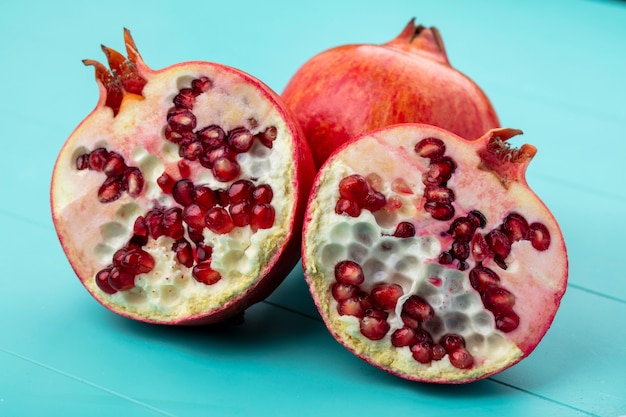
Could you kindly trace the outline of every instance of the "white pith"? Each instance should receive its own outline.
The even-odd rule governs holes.
[[[102,303],[123,314],[154,321],[173,322],[219,309],[255,285],[278,254],[291,234],[294,211],[294,148],[291,131],[271,100],[257,86],[233,72],[205,63],[186,64],[150,74],[141,98],[127,95],[117,117],[106,107],[96,109],[68,140],[56,164],[51,192],[55,223],[70,262],[85,285]],[[203,231],[205,243],[213,247],[211,267],[222,274],[222,279],[214,285],[199,283],[191,276],[191,269],[178,263],[171,249],[173,239],[163,236],[155,240],[151,238],[144,249],[155,257],[156,264],[151,272],[136,276],[134,289],[108,295],[95,286],[94,275],[112,261],[112,254],[130,239],[135,219],[160,203],[166,208],[176,205],[171,196],[163,193],[156,181],[165,171],[177,180],[181,178],[177,164],[180,159],[178,145],[168,142],[163,135],[168,109],[173,106],[172,100],[181,88],[189,87],[192,79],[207,75],[213,81],[213,88],[197,97],[193,110],[198,120],[196,130],[211,124],[220,125],[226,132],[242,125],[255,134],[273,126],[277,128],[277,137],[271,150],[257,141],[249,152],[238,155],[237,160],[241,167],[241,176],[228,183],[217,182],[210,171],[195,162],[188,162],[191,172],[190,179],[197,185],[204,184],[214,189],[227,187],[238,178],[255,178],[254,184],[269,184],[273,192],[272,204],[276,214],[274,226],[253,232],[250,227],[236,227],[227,235],[218,235],[207,229]],[[128,165],[139,167],[145,179],[144,191],[138,198],[131,198],[125,193],[116,201],[104,204],[97,202],[97,191],[105,178],[105,174],[88,170],[76,170],[75,158],[100,146],[123,155]]]
[[[468,147],[445,141],[459,167],[447,185],[455,191],[471,186],[472,193],[456,192],[455,217],[466,215],[471,209],[478,209],[488,217],[485,231],[495,228],[509,211],[520,211],[530,221],[541,221],[548,226],[552,236],[551,247],[545,252],[536,252],[528,242],[516,242],[507,260],[509,267],[505,272],[490,261],[483,263],[498,272],[503,288],[513,287],[516,298],[514,310],[521,318],[519,327],[514,332],[504,333],[495,328],[493,314],[485,310],[479,295],[469,284],[468,273],[475,263],[469,258],[470,268],[462,272],[451,266],[440,265],[436,259],[442,251],[449,249],[452,239],[443,235],[452,221],[437,221],[421,209],[423,190],[421,176],[429,161],[416,155],[412,148],[421,138],[432,136],[441,137],[441,130],[423,128],[400,127],[371,134],[334,155],[321,170],[308,211],[310,218],[304,237],[304,255],[305,274],[324,319],[339,341],[360,356],[394,373],[413,379],[436,381],[467,381],[503,369],[528,354],[545,333],[564,290],[567,262],[560,252],[564,247],[561,234],[551,215],[527,188],[512,183],[507,194],[498,192],[502,186],[493,174],[479,169],[479,157]],[[379,282],[394,283],[402,286],[404,294],[388,318],[391,328],[383,339],[373,342],[360,333],[358,318],[339,314],[330,289],[335,280],[334,267],[336,263],[346,259],[355,261],[363,267],[366,282],[359,287],[368,292]],[[444,333],[456,333],[464,337],[467,348],[474,358],[474,366],[466,371],[451,366],[448,356],[425,365],[414,360],[408,347],[394,347],[390,341],[391,333],[404,326],[399,316],[404,302],[413,293],[425,298],[435,310],[436,318],[424,325],[436,342]],[[339,197],[338,186],[341,179],[352,174],[366,176],[373,172],[383,177],[383,193],[388,199],[397,197],[403,206],[395,213],[362,211],[358,218],[335,214],[333,207]],[[417,228],[417,237],[400,239],[390,236],[399,221],[411,221]],[[411,186],[412,194],[396,193],[391,187],[392,179],[403,178]],[[428,281],[432,276],[443,279],[440,287]],[[381,248],[384,242],[394,244],[390,252]]]

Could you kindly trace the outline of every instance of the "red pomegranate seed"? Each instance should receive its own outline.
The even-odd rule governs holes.
[[[76,167],[78,170],[82,170],[90,168],[89,167],[89,154],[85,153],[80,155],[76,158]]]
[[[432,307],[428,304],[426,300],[417,295],[413,295],[405,301],[402,310],[403,312],[423,323],[431,319],[434,315],[434,311]]]
[[[192,181],[188,179],[181,179],[175,183],[172,189],[172,196],[176,202],[180,204],[184,207],[189,205],[194,202],[195,187]]]
[[[208,228],[215,233],[220,234],[226,234],[230,232],[235,226],[227,211],[221,207],[213,207],[206,212],[205,221]]]
[[[254,137],[249,131],[249,130],[243,127],[241,127],[233,130],[229,133],[227,141],[231,149],[236,153],[243,153],[249,151],[252,146],[254,141]]]
[[[551,239],[550,234],[546,226],[540,223],[534,223],[529,226],[529,239],[532,245],[536,250],[540,251],[544,251],[549,248]]]
[[[444,186],[436,185],[431,185],[424,188],[424,197],[427,201],[432,202],[446,203],[450,203],[455,200],[455,194],[451,189]]]
[[[151,209],[147,214],[145,218],[146,223],[149,233],[152,238],[156,239],[164,234],[163,221],[163,211],[159,209]]]
[[[382,284],[373,288],[371,292],[371,296],[373,300],[374,304],[383,310],[393,310],[395,307],[399,298],[403,295],[403,290],[401,286],[397,284]]]
[[[238,180],[231,184],[227,191],[229,200],[231,202],[235,202],[241,199],[251,200],[254,189],[254,185],[250,180]]]
[[[338,187],[339,189],[339,193],[342,198],[355,202],[358,202],[366,198],[366,197],[369,192],[369,186],[367,182],[363,176],[354,174],[344,178],[340,182]]]
[[[262,203],[270,203],[273,198],[273,192],[271,186],[264,184],[260,184],[253,190],[252,197],[255,202]]]
[[[449,353],[449,359],[452,365],[457,368],[462,369],[467,369],[472,367],[474,363],[473,358],[469,352],[464,348],[459,348]]]
[[[456,259],[463,261],[469,257],[470,253],[470,245],[466,242],[455,240],[452,244],[451,248],[449,253]]]
[[[483,228],[485,227],[487,222],[486,218],[483,213],[477,210],[473,210],[468,213],[468,219],[473,222],[476,228]]]
[[[405,312],[401,312],[401,317],[402,321],[406,327],[408,327],[412,329],[418,329],[420,325],[420,322],[415,318],[411,316]]]
[[[265,203],[255,203],[252,208],[252,212],[251,225],[253,229],[267,229],[271,228],[274,224],[275,220],[275,212],[274,208],[270,205]]]
[[[104,148],[98,148],[94,150],[89,154],[89,169],[97,171],[102,171],[103,168],[107,160],[109,155],[108,151]]]
[[[510,213],[505,219],[502,225],[502,229],[509,239],[510,242],[512,243],[516,241],[527,239],[528,235],[529,227],[528,223],[524,217],[518,213]]]
[[[333,297],[336,301],[343,301],[353,297],[357,294],[358,288],[357,286],[349,284],[345,284],[337,282],[331,286],[331,293]]]
[[[446,354],[447,353],[443,346],[439,344],[433,344],[431,350],[432,360],[441,360]]]
[[[393,236],[401,238],[407,238],[415,236],[416,231],[415,227],[412,223],[408,222],[400,222],[396,227]]]
[[[361,208],[358,203],[347,199],[340,198],[337,202],[335,206],[335,213],[340,215],[345,214],[351,217],[358,217],[361,213]]]
[[[117,200],[121,196],[122,192],[122,186],[121,181],[119,177],[108,177],[104,182],[99,189],[97,194],[98,198],[101,203],[108,203]]]
[[[477,265],[470,271],[469,276],[470,282],[473,288],[482,294],[490,288],[499,284],[500,280],[499,276],[492,270],[486,267],[481,265]]]
[[[157,181],[157,183],[164,193],[169,194],[171,193],[174,186],[176,182],[168,173],[164,172],[163,173],[163,174],[157,178],[156,183]]]
[[[184,222],[189,226],[196,230],[200,231],[206,226],[205,220],[207,211],[202,208],[197,204],[190,204],[183,209],[182,216]]]
[[[189,165],[184,159],[180,159],[177,164],[180,176],[183,178],[189,178],[191,174],[191,170]]]
[[[175,241],[172,247],[172,251],[176,254],[177,261],[181,264],[189,268],[193,266],[194,260],[192,247],[190,242],[183,238]]]
[[[366,337],[371,340],[379,340],[383,338],[388,332],[390,330],[390,326],[386,319],[380,317],[367,315],[361,319],[360,324],[360,332]]]
[[[171,126],[167,126],[164,131],[164,135],[167,140],[173,143],[178,144],[186,144],[191,142],[195,140],[196,136],[193,132],[189,131],[179,131],[173,130]]]
[[[198,243],[196,246],[196,257],[198,262],[206,261],[207,260],[211,259],[212,253],[212,247],[204,244],[205,243]]]
[[[425,341],[423,342],[419,342],[411,346],[410,349],[413,357],[417,362],[425,364],[430,363],[432,359],[432,347],[431,343]]]
[[[519,325],[520,318],[516,313],[511,311],[496,314],[495,318],[496,328],[503,332],[507,333],[512,331],[516,329]]]
[[[452,219],[454,215],[455,209],[451,204],[434,202],[426,202],[424,205],[424,210],[430,214],[434,219],[444,221]]]
[[[223,147],[227,144],[226,139],[226,135],[223,129],[216,125],[211,125],[202,129],[197,132],[197,137],[204,145],[206,149],[216,149],[220,147]]]
[[[430,137],[421,140],[416,144],[414,149],[417,154],[422,157],[427,158],[438,158],[444,155],[445,151],[445,145],[443,141],[437,138]]]
[[[335,265],[334,274],[336,281],[345,284],[349,284],[358,286],[364,282],[364,276],[363,271],[360,265],[353,261],[345,260],[340,262]]]
[[[481,262],[488,257],[493,255],[483,235],[476,233],[473,237],[470,243],[470,251],[473,259],[477,262]]]
[[[235,226],[242,227],[246,226],[251,224],[252,216],[251,209],[251,205],[248,199],[240,199],[230,205],[228,209],[230,215],[233,222]]]
[[[135,248],[126,251],[121,261],[121,267],[126,270],[135,274],[140,274],[150,272],[154,268],[155,262],[154,258],[147,252],[141,249]]]
[[[195,95],[198,95],[207,91],[212,87],[212,84],[211,80],[207,77],[203,76],[193,80],[191,84],[192,88],[193,91]]]
[[[112,266],[109,266],[104,269],[98,272],[95,277],[96,285],[104,292],[108,294],[113,294],[118,291],[112,287],[109,283],[109,279]]]
[[[448,157],[441,157],[441,158],[431,161],[427,171],[423,174],[422,179],[424,185],[431,186],[445,185],[450,178],[452,174],[456,169],[456,165],[453,160]]]
[[[124,173],[121,180],[123,188],[126,190],[131,197],[137,197],[142,191],[144,187],[144,179],[143,175],[139,169],[135,167],[129,167]]]
[[[362,305],[361,298],[357,296],[338,302],[337,310],[340,315],[346,315],[353,316],[361,318],[365,316],[365,310]]]
[[[472,238],[476,229],[475,223],[468,217],[459,217],[453,221],[447,233],[451,235],[457,240],[463,242],[469,242]]]
[[[165,235],[174,239],[179,239],[183,237],[185,231],[182,222],[182,209],[178,207],[173,207],[164,211],[163,216],[162,222]]]
[[[168,116],[167,121],[172,130],[177,131],[190,131],[196,128],[196,117],[191,111],[184,109],[180,111],[171,112]]]
[[[187,143],[181,144],[179,150],[179,155],[186,160],[192,161],[196,161],[204,152],[203,144],[198,140],[194,140]]]
[[[133,233],[140,236],[148,236],[148,229],[145,218],[142,216],[138,216],[135,221],[134,224],[133,229]]]
[[[187,233],[190,240],[198,245],[204,241],[204,236],[202,230],[188,225],[187,229]]]
[[[391,342],[393,346],[400,347],[409,346],[418,342],[415,335],[415,331],[411,328],[407,327],[403,327],[396,330],[392,333],[391,338]]]
[[[193,193],[193,199],[198,205],[206,210],[210,209],[216,205],[218,201],[215,191],[207,186],[196,186]]]
[[[419,328],[415,330],[415,332],[417,343],[424,342],[433,343],[433,340],[430,334],[425,330],[421,328]]]
[[[490,311],[496,313],[510,311],[515,303],[515,296],[509,291],[501,287],[492,286],[485,291],[482,295],[483,305]]]
[[[114,177],[119,175],[123,173],[127,168],[126,164],[123,157],[119,154],[115,152],[110,152],[108,157],[101,170],[109,177]]]
[[[511,244],[506,235],[502,232],[496,229],[494,229],[485,236],[485,240],[489,248],[495,255],[497,257],[503,260],[510,254],[511,248]]]
[[[224,182],[228,182],[234,180],[239,175],[240,171],[240,167],[238,163],[227,158],[222,156],[218,158],[213,162],[212,171],[215,178],[219,181]]]
[[[385,207],[387,201],[386,200],[385,196],[381,193],[377,191],[370,191],[368,194],[361,202],[362,207],[372,212],[375,212]]]
[[[465,347],[465,341],[463,337],[457,334],[450,334],[452,333],[443,335],[438,343],[443,347],[446,352],[450,353],[457,349]]]
[[[438,260],[438,262],[443,265],[448,265],[453,263],[454,259],[454,257],[448,252],[443,252],[439,255]]]
[[[121,268],[117,267],[113,267],[110,272],[108,280],[108,283],[110,287],[117,291],[125,291],[130,289],[134,287],[134,282],[135,276],[131,273]]]
[[[221,278],[220,272],[211,269],[210,262],[206,261],[200,263],[193,267],[192,276],[199,282],[203,283],[207,285],[212,285],[218,282]]]
[[[195,96],[194,91],[190,88],[184,88],[179,91],[179,93],[174,97],[173,102],[177,108],[192,109],[194,105],[195,101]]]
[[[270,126],[264,131],[256,135],[256,136],[263,145],[270,149],[273,147],[273,143],[276,139],[278,134],[277,129],[276,127],[272,126]]]

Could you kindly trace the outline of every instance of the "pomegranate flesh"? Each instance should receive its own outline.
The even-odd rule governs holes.
[[[553,321],[566,287],[568,267],[566,248],[559,226],[550,211],[530,189],[525,179],[525,171],[536,150],[531,144],[514,149],[505,141],[522,132],[511,129],[494,129],[475,141],[468,141],[440,128],[421,124],[401,124],[371,132],[343,145],[326,162],[317,174],[305,216],[302,256],[305,276],[316,304],[328,329],[340,343],[365,361],[406,379],[440,383],[466,383],[500,372],[528,356],[541,340]],[[383,201],[371,206],[373,194]],[[343,210],[349,203],[355,208]]]
[[[52,215],[60,242],[76,274],[92,296],[107,308],[129,318],[153,323],[196,324],[216,322],[240,315],[248,306],[267,297],[299,260],[302,216],[315,170],[312,157],[302,133],[277,94],[255,78],[236,69],[219,64],[199,61],[181,63],[156,71],[146,67],[128,30],[124,34],[127,56],[103,46],[110,69],[95,60],[83,61],[94,68],[101,95],[96,107],[68,138],[55,163],[51,186]]]
[[[309,143],[318,168],[339,145],[360,134],[392,124],[412,122],[429,124],[444,128],[466,139],[477,139],[490,129],[499,127],[499,121],[489,99],[476,83],[450,65],[440,33],[437,29],[417,25],[411,20],[402,32],[394,39],[381,45],[360,44],[339,46],[320,53],[303,64],[295,73],[283,91],[282,96],[302,127]]]

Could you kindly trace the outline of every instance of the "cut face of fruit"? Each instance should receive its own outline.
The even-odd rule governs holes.
[[[536,150],[528,144],[514,150],[504,141],[521,132],[510,129],[495,129],[476,141],[467,141],[447,131],[427,125],[408,124],[393,126],[369,133],[340,147],[322,167],[316,178],[307,208],[302,253],[305,276],[316,304],[330,332],[348,349],[369,363],[407,379],[439,383],[463,383],[486,377],[507,368],[530,354],[550,327],[566,287],[568,265],[565,245],[559,226],[547,208],[529,188],[524,177],[525,171]]]
[[[111,70],[96,61],[83,61],[95,68],[101,96],[96,109],[77,127],[60,151],[54,170],[51,189],[52,214],[59,239],[74,270],[91,295],[109,309],[124,316],[148,322],[181,324],[215,322],[241,313],[246,307],[266,297],[283,279],[299,259],[301,221],[314,171],[312,158],[298,127],[285,110],[278,96],[258,80],[238,70],[218,64],[198,61],[182,63],[157,71],[148,68],[139,55],[128,30],[125,35],[128,58],[104,46]]]

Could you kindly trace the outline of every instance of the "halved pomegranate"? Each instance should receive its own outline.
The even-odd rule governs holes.
[[[511,129],[494,129],[476,141],[467,141],[445,130],[428,125],[405,124],[374,131],[344,145],[331,156],[318,172],[308,204],[303,240],[303,263],[306,279],[316,304],[329,330],[339,342],[367,362],[407,379],[441,383],[463,383],[487,377],[514,364],[530,354],[550,327],[566,287],[568,264],[565,244],[557,222],[543,203],[529,188],[524,173],[537,149],[527,144],[518,149],[511,148],[505,140],[522,132]]]
[[[101,95],[95,110],[76,128],[61,150],[54,169],[51,187],[52,216],[61,244],[75,272],[92,296],[110,310],[133,319],[157,323],[181,324],[217,322],[236,315],[269,295],[298,261],[303,212],[314,173],[312,158],[301,132],[284,107],[279,97],[260,81],[236,69],[214,63],[196,61],[177,64],[155,72],[147,67],[138,53],[129,31],[124,33],[128,57],[103,46],[111,70],[96,61],[85,60],[84,64],[94,66]]]

